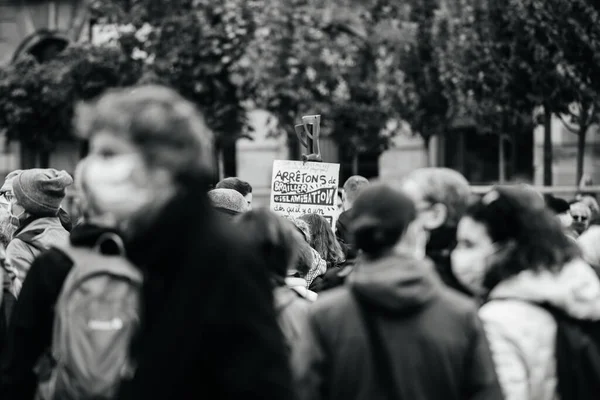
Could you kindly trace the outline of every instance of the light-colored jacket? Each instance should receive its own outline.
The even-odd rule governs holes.
[[[69,237],[69,233],[62,225],[58,217],[44,217],[33,221],[16,234],[14,239],[7,245],[6,254],[8,267],[15,273],[18,280],[23,283],[31,265],[34,260],[42,251],[42,249],[48,249],[54,246],[60,246],[68,243]],[[33,246],[19,239],[18,236],[26,233],[34,233],[32,240],[37,246]]]
[[[600,320],[600,281],[591,267],[582,260],[576,260],[564,266],[560,273],[525,271],[499,284],[490,294],[490,300],[480,310],[480,317],[483,322],[493,356],[499,380],[503,389],[506,400],[558,400],[555,352],[557,324],[549,312],[533,303],[548,303],[564,311],[573,317],[584,320]]]

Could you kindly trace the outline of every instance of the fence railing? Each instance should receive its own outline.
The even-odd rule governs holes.
[[[531,187],[540,193],[545,194],[557,194],[555,195],[564,194],[591,193],[600,193],[600,186],[579,187],[573,186],[533,186]],[[475,186],[471,186],[473,192],[477,194],[483,194],[488,192],[494,187],[490,185],[486,186],[473,185]]]

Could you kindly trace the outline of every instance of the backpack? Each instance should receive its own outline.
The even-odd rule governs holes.
[[[111,399],[115,397],[121,381],[133,374],[133,366],[128,356],[130,341],[139,324],[140,292],[142,281],[142,273],[123,257],[124,247],[120,237],[115,234],[109,233],[101,236],[93,250],[68,246],[60,249],[73,260],[74,265],[66,279],[57,301],[50,355],[42,359],[36,369],[40,382],[37,396],[38,400],[64,400]],[[121,256],[101,255],[100,246],[110,239],[121,248]],[[47,373],[42,377],[44,366]]]
[[[557,392],[561,399],[592,400],[598,399],[600,391],[600,321],[584,321],[574,319],[561,310],[546,304],[540,305],[552,314],[557,324],[555,355],[557,366],[556,374],[558,379]]]

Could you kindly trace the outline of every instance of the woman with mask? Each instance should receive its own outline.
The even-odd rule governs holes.
[[[277,324],[269,274],[243,234],[219,222],[207,196],[212,166],[212,137],[202,117],[192,104],[170,89],[158,86],[143,86],[132,89],[122,89],[105,94],[96,103],[79,108],[76,125],[80,134],[90,140],[90,154],[86,162],[91,194],[97,207],[114,218],[125,238],[128,259],[144,273],[140,329],[132,340],[130,355],[137,367],[133,378],[123,382],[118,399],[188,399],[205,397],[207,393],[219,399],[275,399],[292,398],[290,374],[284,338]]]
[[[558,308],[574,318],[584,320],[600,320],[600,283],[592,268],[580,259],[577,245],[565,235],[559,222],[544,206],[533,201],[529,194],[518,188],[496,188],[470,207],[459,223],[457,234],[458,244],[451,257],[453,271],[458,280],[475,295],[484,301],[479,313],[485,327],[501,385],[507,400],[553,400],[557,398],[557,378],[555,356],[557,325],[552,315],[538,304],[545,303]]]

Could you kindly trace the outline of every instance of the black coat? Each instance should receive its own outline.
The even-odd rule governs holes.
[[[73,261],[62,251],[53,248],[44,252],[34,261],[24,282],[17,302],[13,312],[5,343],[2,348],[0,371],[0,398],[15,400],[30,400],[34,398],[37,386],[37,378],[33,372],[35,366],[40,359],[49,349],[51,344],[54,316],[54,308],[66,278],[73,265]],[[74,228],[70,237],[71,245],[81,247],[93,247],[101,234],[108,230],[91,225],[82,225]]]
[[[206,398],[246,400],[293,399],[291,375],[284,338],[277,322],[270,279],[266,268],[247,244],[247,239],[230,227],[229,223],[216,218],[205,191],[205,181],[190,177],[183,191],[166,206],[158,217],[127,245],[131,261],[143,270],[145,282],[142,297],[143,311],[140,330],[132,344],[131,353],[138,366],[134,379],[123,383],[118,399],[123,400],[176,399],[180,400]]]

